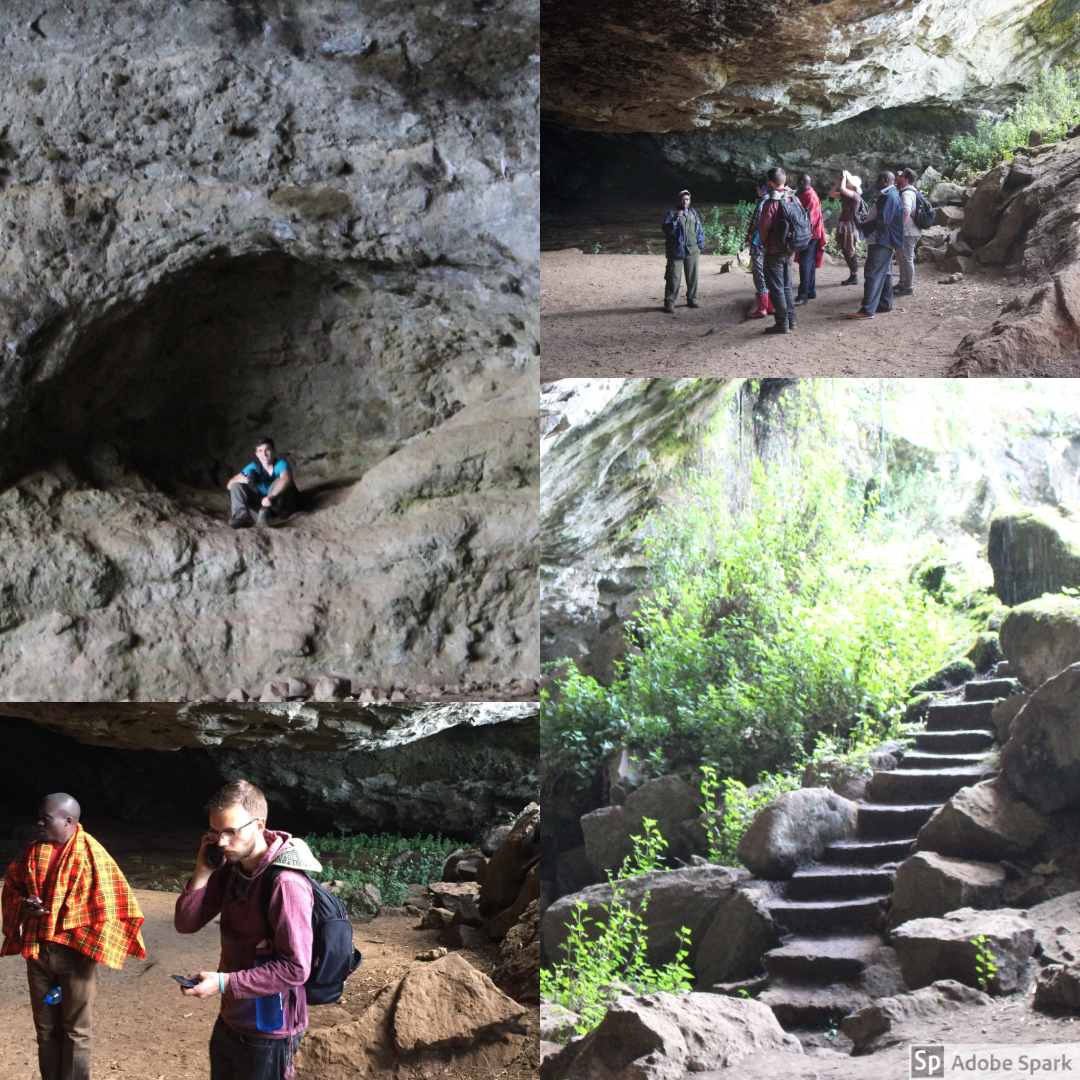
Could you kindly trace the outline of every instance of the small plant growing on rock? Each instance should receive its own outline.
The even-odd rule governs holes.
[[[985,935],[978,935],[972,942],[976,949],[975,962],[976,975],[980,990],[986,991],[998,974],[998,969],[991,946],[991,940]]]
[[[621,985],[639,994],[658,992],[681,993],[690,991],[692,974],[686,963],[690,930],[683,926],[678,933],[679,948],[674,960],[657,970],[645,963],[648,944],[645,918],[650,894],[646,890],[635,910],[629,901],[623,879],[658,868],[661,851],[667,844],[656,829],[656,820],[644,819],[645,835],[632,837],[636,854],[625,859],[618,876],[608,873],[613,898],[601,907],[601,916],[595,919],[585,914],[588,904],[583,900],[576,901],[563,951],[566,959],[540,971],[542,999],[576,1012],[582,1019],[575,1029],[582,1036],[599,1024]]]
[[[716,809],[716,796],[719,786],[716,768],[703,764],[701,790],[703,799],[702,810],[709,817],[706,826],[708,836],[709,860],[718,864],[736,866],[740,865],[736,853],[740,841],[760,810],[784,792],[801,787],[801,780],[793,775],[761,773],[756,787],[748,788],[740,781],[730,778],[723,782],[724,794],[719,814]]]

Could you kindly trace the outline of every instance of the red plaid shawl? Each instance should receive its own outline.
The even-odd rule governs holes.
[[[0,905],[4,938],[0,956],[21,954],[29,960],[38,958],[40,944],[49,941],[67,945],[112,968],[121,969],[126,956],[145,959],[146,953],[140,930],[144,919],[131,889],[111,856],[80,825],[60,854],[51,910],[38,917],[26,917],[21,910],[21,901],[30,894],[42,896],[52,847],[37,841],[7,868]]]
[[[826,240],[820,201],[812,186],[805,192],[797,192],[796,196],[804,207],[809,211],[811,227],[811,238],[819,241],[816,254],[816,267],[820,269]],[[795,254],[795,261],[799,263],[802,251]]]

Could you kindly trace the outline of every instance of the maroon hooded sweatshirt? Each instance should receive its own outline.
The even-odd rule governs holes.
[[[307,875],[294,869],[280,872],[270,892],[269,913],[272,935],[263,916],[261,897],[262,875],[291,837],[288,833],[264,830],[270,848],[250,874],[234,864],[225,875],[223,869],[215,870],[203,890],[191,890],[190,879],[176,902],[174,928],[181,933],[195,933],[220,913],[221,954],[218,970],[230,973],[230,984],[221,1000],[220,1017],[232,1028],[243,1034],[263,1038],[287,1038],[305,1030],[308,1022],[306,994],[303,988],[311,969],[313,892]],[[277,1032],[265,1032],[256,1028],[255,998],[281,992],[284,1024]],[[267,937],[271,936],[276,959],[255,969],[256,952],[269,952]]]

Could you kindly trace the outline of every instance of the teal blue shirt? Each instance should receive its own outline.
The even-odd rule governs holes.
[[[271,473],[267,472],[258,461],[252,462],[241,471],[251,477],[254,485],[261,495],[267,495],[273,483],[282,473],[290,471],[289,466],[284,459],[279,458],[275,462]]]

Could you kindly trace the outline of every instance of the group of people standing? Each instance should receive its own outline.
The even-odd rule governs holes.
[[[798,175],[795,191],[788,187],[785,169],[775,166],[757,180],[758,199],[748,225],[745,244],[749,248],[756,300],[746,316],[750,320],[774,315],[774,323],[765,333],[787,333],[796,328],[796,308],[816,298],[816,270],[821,267],[826,238],[820,201],[808,173]],[[914,294],[914,251],[922,232],[914,221],[916,172],[906,168],[895,174],[887,170],[877,176],[875,201],[868,205],[863,198],[861,179],[844,170],[827,195],[841,200],[842,211],[835,235],[850,270],[842,285],[858,284],[858,240],[865,235],[867,244],[862,305],[846,317],[860,321],[891,310],[894,296]],[[680,192],[680,206],[667,214],[663,227],[667,242],[664,311],[671,314],[685,272],[687,307],[697,308],[698,257],[705,247],[704,231],[687,190]],[[785,205],[795,199],[809,218],[810,241],[796,251],[791,250]],[[893,288],[892,263],[895,254],[899,267],[900,286]],[[799,263],[799,284],[796,292],[793,286],[793,265]]]

